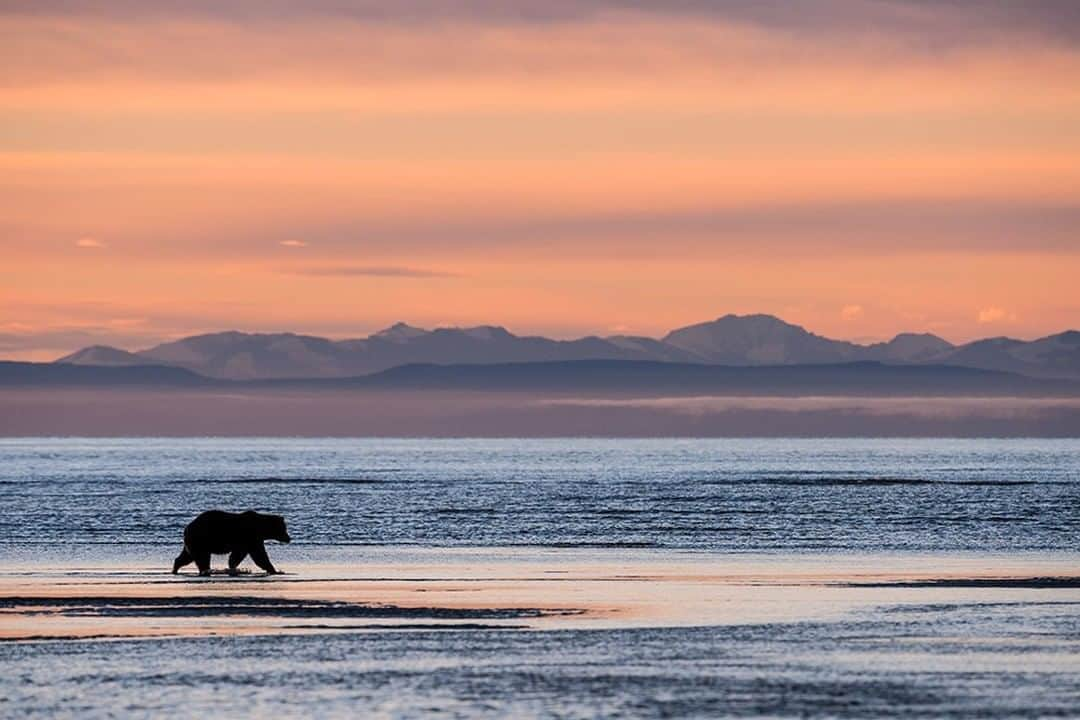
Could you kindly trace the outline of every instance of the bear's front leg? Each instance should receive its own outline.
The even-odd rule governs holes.
[[[260,542],[251,548],[249,553],[254,563],[269,574],[278,574],[278,570],[273,566],[262,542]]]

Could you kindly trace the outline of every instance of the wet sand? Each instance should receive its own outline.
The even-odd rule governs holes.
[[[0,563],[0,641],[75,638],[185,637],[446,629],[559,630],[720,626],[833,621],[885,608],[940,605],[973,606],[1059,603],[1080,606],[1080,564],[1074,556],[1004,557],[739,556],[619,549],[456,549],[338,548],[331,554],[309,546],[283,564],[288,574],[270,576],[248,571],[234,578],[219,572],[208,578],[168,572],[167,558],[155,565],[127,558],[90,558],[44,564],[17,562]]]

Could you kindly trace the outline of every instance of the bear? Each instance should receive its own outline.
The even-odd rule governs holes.
[[[270,561],[263,543],[267,539],[285,543],[291,542],[283,516],[261,513],[251,510],[240,513],[211,510],[202,513],[186,526],[184,533],[184,548],[174,561],[172,573],[176,575],[180,568],[194,561],[201,576],[210,576],[211,554],[229,554],[228,565],[230,575],[236,574],[238,565],[249,554],[256,565],[271,575],[280,573]]]

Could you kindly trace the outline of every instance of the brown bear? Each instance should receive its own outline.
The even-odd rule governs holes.
[[[212,510],[201,514],[186,526],[184,533],[184,548],[174,562],[172,571],[175,575],[180,568],[192,562],[196,564],[202,576],[210,576],[211,554],[229,554],[228,565],[230,574],[235,574],[238,566],[246,556],[250,555],[255,564],[269,574],[280,573],[270,561],[263,543],[269,539],[288,544],[291,540],[283,517],[279,515],[263,514],[251,510],[241,513],[234,513]]]

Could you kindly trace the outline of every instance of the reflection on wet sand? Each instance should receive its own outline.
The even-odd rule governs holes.
[[[44,715],[117,713],[182,717],[272,715],[302,716],[314,706],[324,717],[410,716],[608,717],[819,716],[859,718],[893,716],[1034,717],[1074,715],[1080,695],[1080,574],[1076,556],[740,556],[641,550],[330,548],[293,546],[286,576],[174,577],[152,559],[129,554],[45,566],[39,561],[0,565],[0,708],[32,708]]]
[[[75,567],[0,567],[0,639],[11,641],[47,638],[236,635],[445,627],[537,630],[732,625],[831,621],[881,609],[943,604],[960,605],[1070,603],[1080,607],[1080,575],[1072,558],[1009,560],[987,557],[816,559],[812,557],[740,557],[633,551],[582,551],[553,554],[517,549],[471,554],[468,550],[414,551],[392,563],[394,549],[368,550],[350,562],[294,562],[291,574],[272,576],[248,573],[235,577],[170,576],[165,569],[148,569],[128,561]]]

